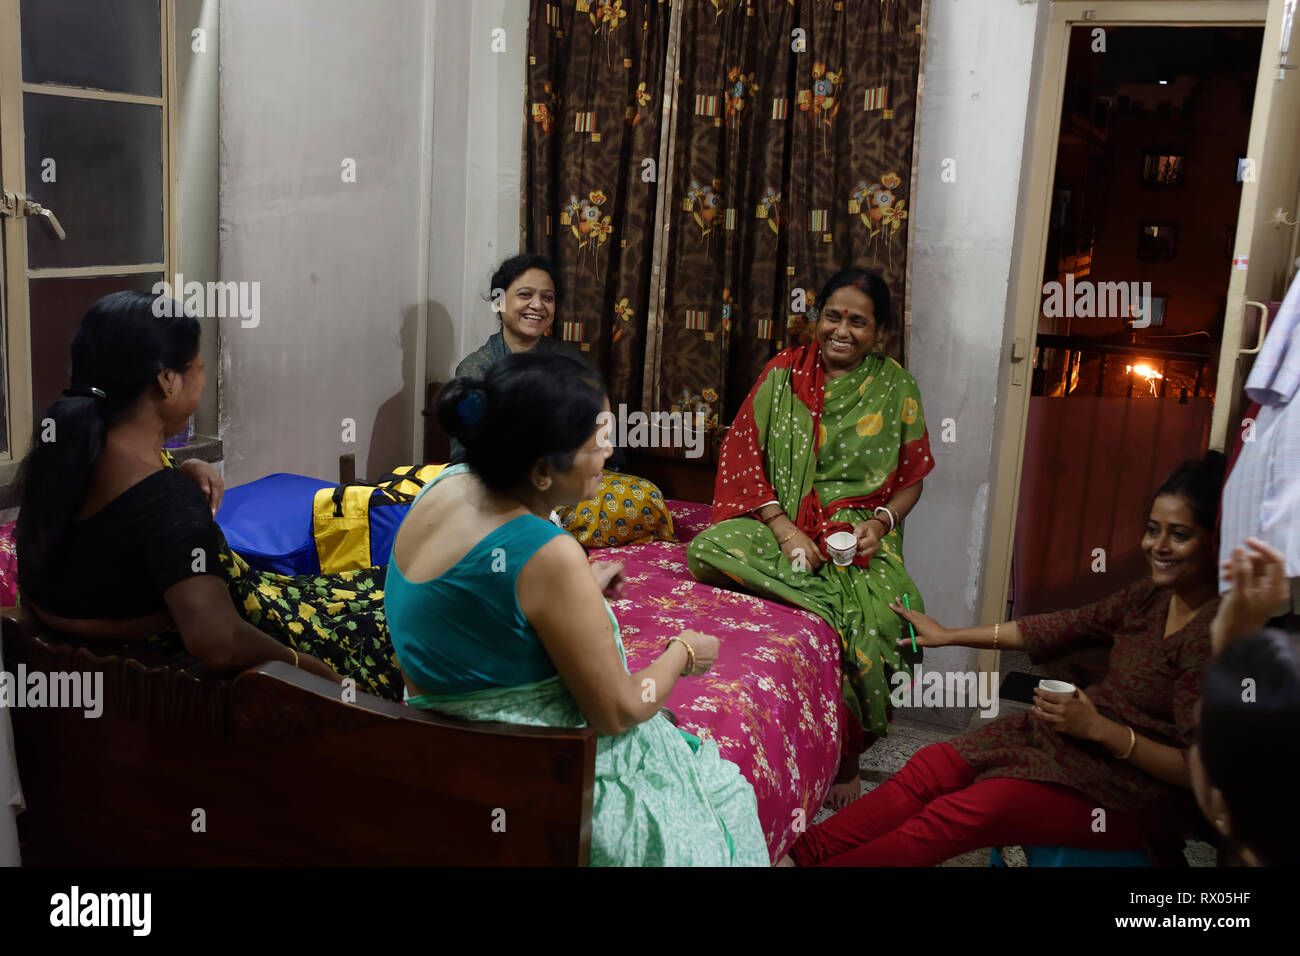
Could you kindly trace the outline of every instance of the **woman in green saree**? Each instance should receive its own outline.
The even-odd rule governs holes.
[[[698,580],[726,587],[736,586],[811,610],[833,626],[841,639],[843,676],[843,757],[828,803],[841,808],[860,794],[858,758],[871,739],[888,733],[890,674],[899,670],[910,672],[920,653],[897,647],[903,624],[888,605],[906,595],[913,609],[925,606],[903,563],[901,522],[920,498],[923,478],[933,467],[919,390],[913,377],[892,359],[880,353],[890,325],[889,291],[881,277],[861,269],[846,269],[833,276],[822,291],[814,343],[782,350],[766,367],[736,417],[721,448],[711,526],[688,546],[689,569]],[[826,537],[839,531],[851,531],[858,547],[851,565],[842,566],[826,561]]]

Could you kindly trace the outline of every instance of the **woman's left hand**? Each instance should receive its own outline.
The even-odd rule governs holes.
[[[186,475],[195,482],[208,500],[214,518],[221,504],[224,493],[224,482],[219,472],[212,464],[196,459],[190,459],[180,465],[177,470]]]
[[[873,518],[853,525],[853,533],[857,540],[857,555],[873,558],[879,551],[883,528],[880,522]]]
[[[1082,689],[1078,689],[1072,694],[1055,693],[1035,688],[1033,715],[1063,733],[1090,740],[1097,739],[1103,719]]]
[[[620,591],[625,580],[623,573],[625,565],[621,560],[598,562],[591,564],[592,573],[602,593],[609,597],[615,597]]]

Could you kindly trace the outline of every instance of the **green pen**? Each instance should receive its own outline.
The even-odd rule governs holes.
[[[915,629],[914,628],[910,621],[907,622],[912,643],[912,648],[914,652],[917,650]],[[903,596],[903,604],[906,609],[910,610],[909,596],[905,593]]]

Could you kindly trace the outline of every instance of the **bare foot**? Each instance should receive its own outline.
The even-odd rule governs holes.
[[[772,865],[775,867],[796,867],[797,865],[791,855],[786,855],[774,864]]]
[[[856,775],[852,780],[834,783],[827,794],[825,805],[835,810],[843,809],[861,796],[861,781]]]

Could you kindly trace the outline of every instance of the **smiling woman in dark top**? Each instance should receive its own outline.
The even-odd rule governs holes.
[[[22,505],[16,530],[22,601],[43,623],[65,633],[88,638],[142,639],[175,624],[187,650],[214,670],[233,671],[270,660],[283,660],[335,681],[340,678],[323,662],[284,645],[239,616],[220,565],[224,541],[213,519],[222,483],[213,468],[197,463],[178,469],[165,468],[161,456],[164,439],[182,428],[197,407],[205,382],[198,321],[173,302],[137,292],[118,292],[99,300],[85,316],[71,349],[71,388],[36,423],[32,447],[21,471]]]

